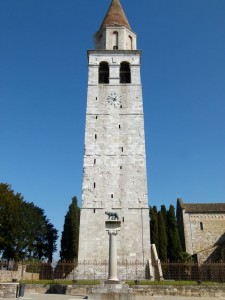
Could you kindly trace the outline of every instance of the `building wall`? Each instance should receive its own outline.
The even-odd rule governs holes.
[[[124,26],[107,26],[107,27],[96,33],[94,37],[95,45],[95,49],[100,49],[113,50],[115,45],[116,46],[117,46],[119,50],[136,50],[136,34]],[[117,43],[116,44],[114,35],[117,31],[118,35]]]
[[[221,214],[219,213],[215,214],[211,213],[213,214],[189,214],[190,225],[191,229],[192,243],[192,247],[193,253],[195,253],[214,247],[214,245],[218,243],[219,242],[225,241],[225,237],[221,237],[225,234],[225,214]]]
[[[85,149],[83,169],[83,184],[82,205],[80,225],[79,256],[79,261],[86,260],[108,260],[109,241],[108,234],[105,230],[105,222],[107,218],[104,211],[114,211],[118,213],[121,221],[121,230],[118,235],[118,259],[137,260],[145,261],[150,258],[150,233],[147,189],[144,123],[141,80],[140,75],[140,51],[106,51],[89,51],[89,73],[87,103],[85,137]],[[120,62],[129,61],[131,70],[131,84],[120,84],[119,77]],[[98,68],[101,61],[109,62],[110,74],[109,84],[98,84]],[[115,106],[108,103],[107,98],[112,93],[120,94],[121,103]]]
[[[39,273],[34,273],[26,272],[26,265],[19,265],[17,271],[4,270],[0,270],[0,282],[11,282],[11,281],[16,279],[17,281],[26,280],[39,280]]]
[[[216,212],[212,213],[208,212],[203,213],[191,212],[186,212],[184,203],[183,208],[181,202],[178,201],[177,206],[177,216],[179,232],[181,240],[184,246],[185,251],[192,255],[196,254],[200,262],[203,262],[209,260],[213,261],[223,259],[223,251],[225,243],[225,212]]]

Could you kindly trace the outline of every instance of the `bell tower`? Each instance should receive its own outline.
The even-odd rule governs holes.
[[[94,36],[95,50],[88,50],[88,84],[86,118],[85,139],[85,147],[83,167],[82,204],[80,223],[79,252],[79,262],[88,261],[93,263],[108,260],[109,243],[105,225],[107,218],[106,211],[116,212],[121,220],[121,230],[118,236],[118,261],[138,261],[144,265],[151,259],[149,213],[147,187],[143,105],[140,72],[141,51],[136,49],[136,35],[131,28],[122,8],[119,0],[112,0],[111,4],[101,25],[99,30]]]

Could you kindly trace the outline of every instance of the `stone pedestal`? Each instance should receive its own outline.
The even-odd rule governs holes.
[[[109,271],[108,278],[106,282],[108,284],[118,284],[119,282],[118,278],[117,277],[117,235],[119,230],[120,232],[121,225],[121,221],[115,220],[109,220],[105,222],[106,230],[107,232],[108,230],[109,238]]]
[[[0,298],[17,298],[18,289],[19,287],[19,283],[0,283]]]
[[[102,283],[101,285],[95,286],[90,294],[88,294],[88,299],[93,300],[136,300],[140,298],[135,298],[135,294],[133,293],[133,289],[131,288],[126,284],[117,282],[116,284],[114,283]]]

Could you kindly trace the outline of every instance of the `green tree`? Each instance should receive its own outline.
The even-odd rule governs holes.
[[[51,223],[48,223],[47,228],[47,233],[45,241],[47,242],[46,245],[46,247],[45,254],[48,259],[48,261],[52,262],[53,258],[53,253],[58,250],[57,249],[56,242],[58,238],[58,232]]]
[[[168,259],[175,262],[181,260],[182,256],[182,249],[180,240],[178,232],[178,228],[176,219],[174,206],[170,205],[167,215],[168,243],[167,252],[168,250]]]
[[[150,230],[151,240],[151,244],[155,244],[157,250],[158,252],[159,247],[158,230],[158,216],[157,207],[155,206],[151,207],[150,208]]]
[[[161,210],[163,217],[165,225],[166,223],[167,225],[167,210],[165,205],[161,205]]]
[[[165,222],[164,218],[163,213],[161,210],[159,213],[158,211],[158,239],[159,245],[158,254],[161,261],[167,261],[167,231]]]
[[[18,261],[19,260],[31,258],[51,258],[53,253],[56,249],[57,231],[44,214],[43,210],[31,203],[26,202],[20,194],[13,191],[10,185],[1,183],[0,188],[0,249],[2,257],[8,260],[13,259]],[[52,240],[49,238],[52,233]]]
[[[79,235],[80,213],[80,209],[78,206],[78,202],[76,197],[72,197],[72,203],[70,204],[69,209],[65,217],[64,226],[61,239],[61,249],[60,254],[61,260],[64,260],[71,261],[78,258],[78,251]]]

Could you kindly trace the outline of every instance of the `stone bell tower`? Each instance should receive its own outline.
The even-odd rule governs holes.
[[[104,227],[107,218],[106,211],[117,212],[121,221],[121,230],[118,236],[117,248],[118,261],[138,261],[144,265],[151,259],[149,216],[146,170],[146,163],[143,108],[140,69],[141,51],[136,49],[136,35],[131,28],[122,8],[119,0],[112,0],[111,4],[98,32],[94,36],[95,50],[88,50],[88,85],[85,134],[85,148],[83,170],[82,205],[80,223],[79,254],[78,259],[81,264],[85,259],[91,263],[107,260],[109,248],[108,235]]]

